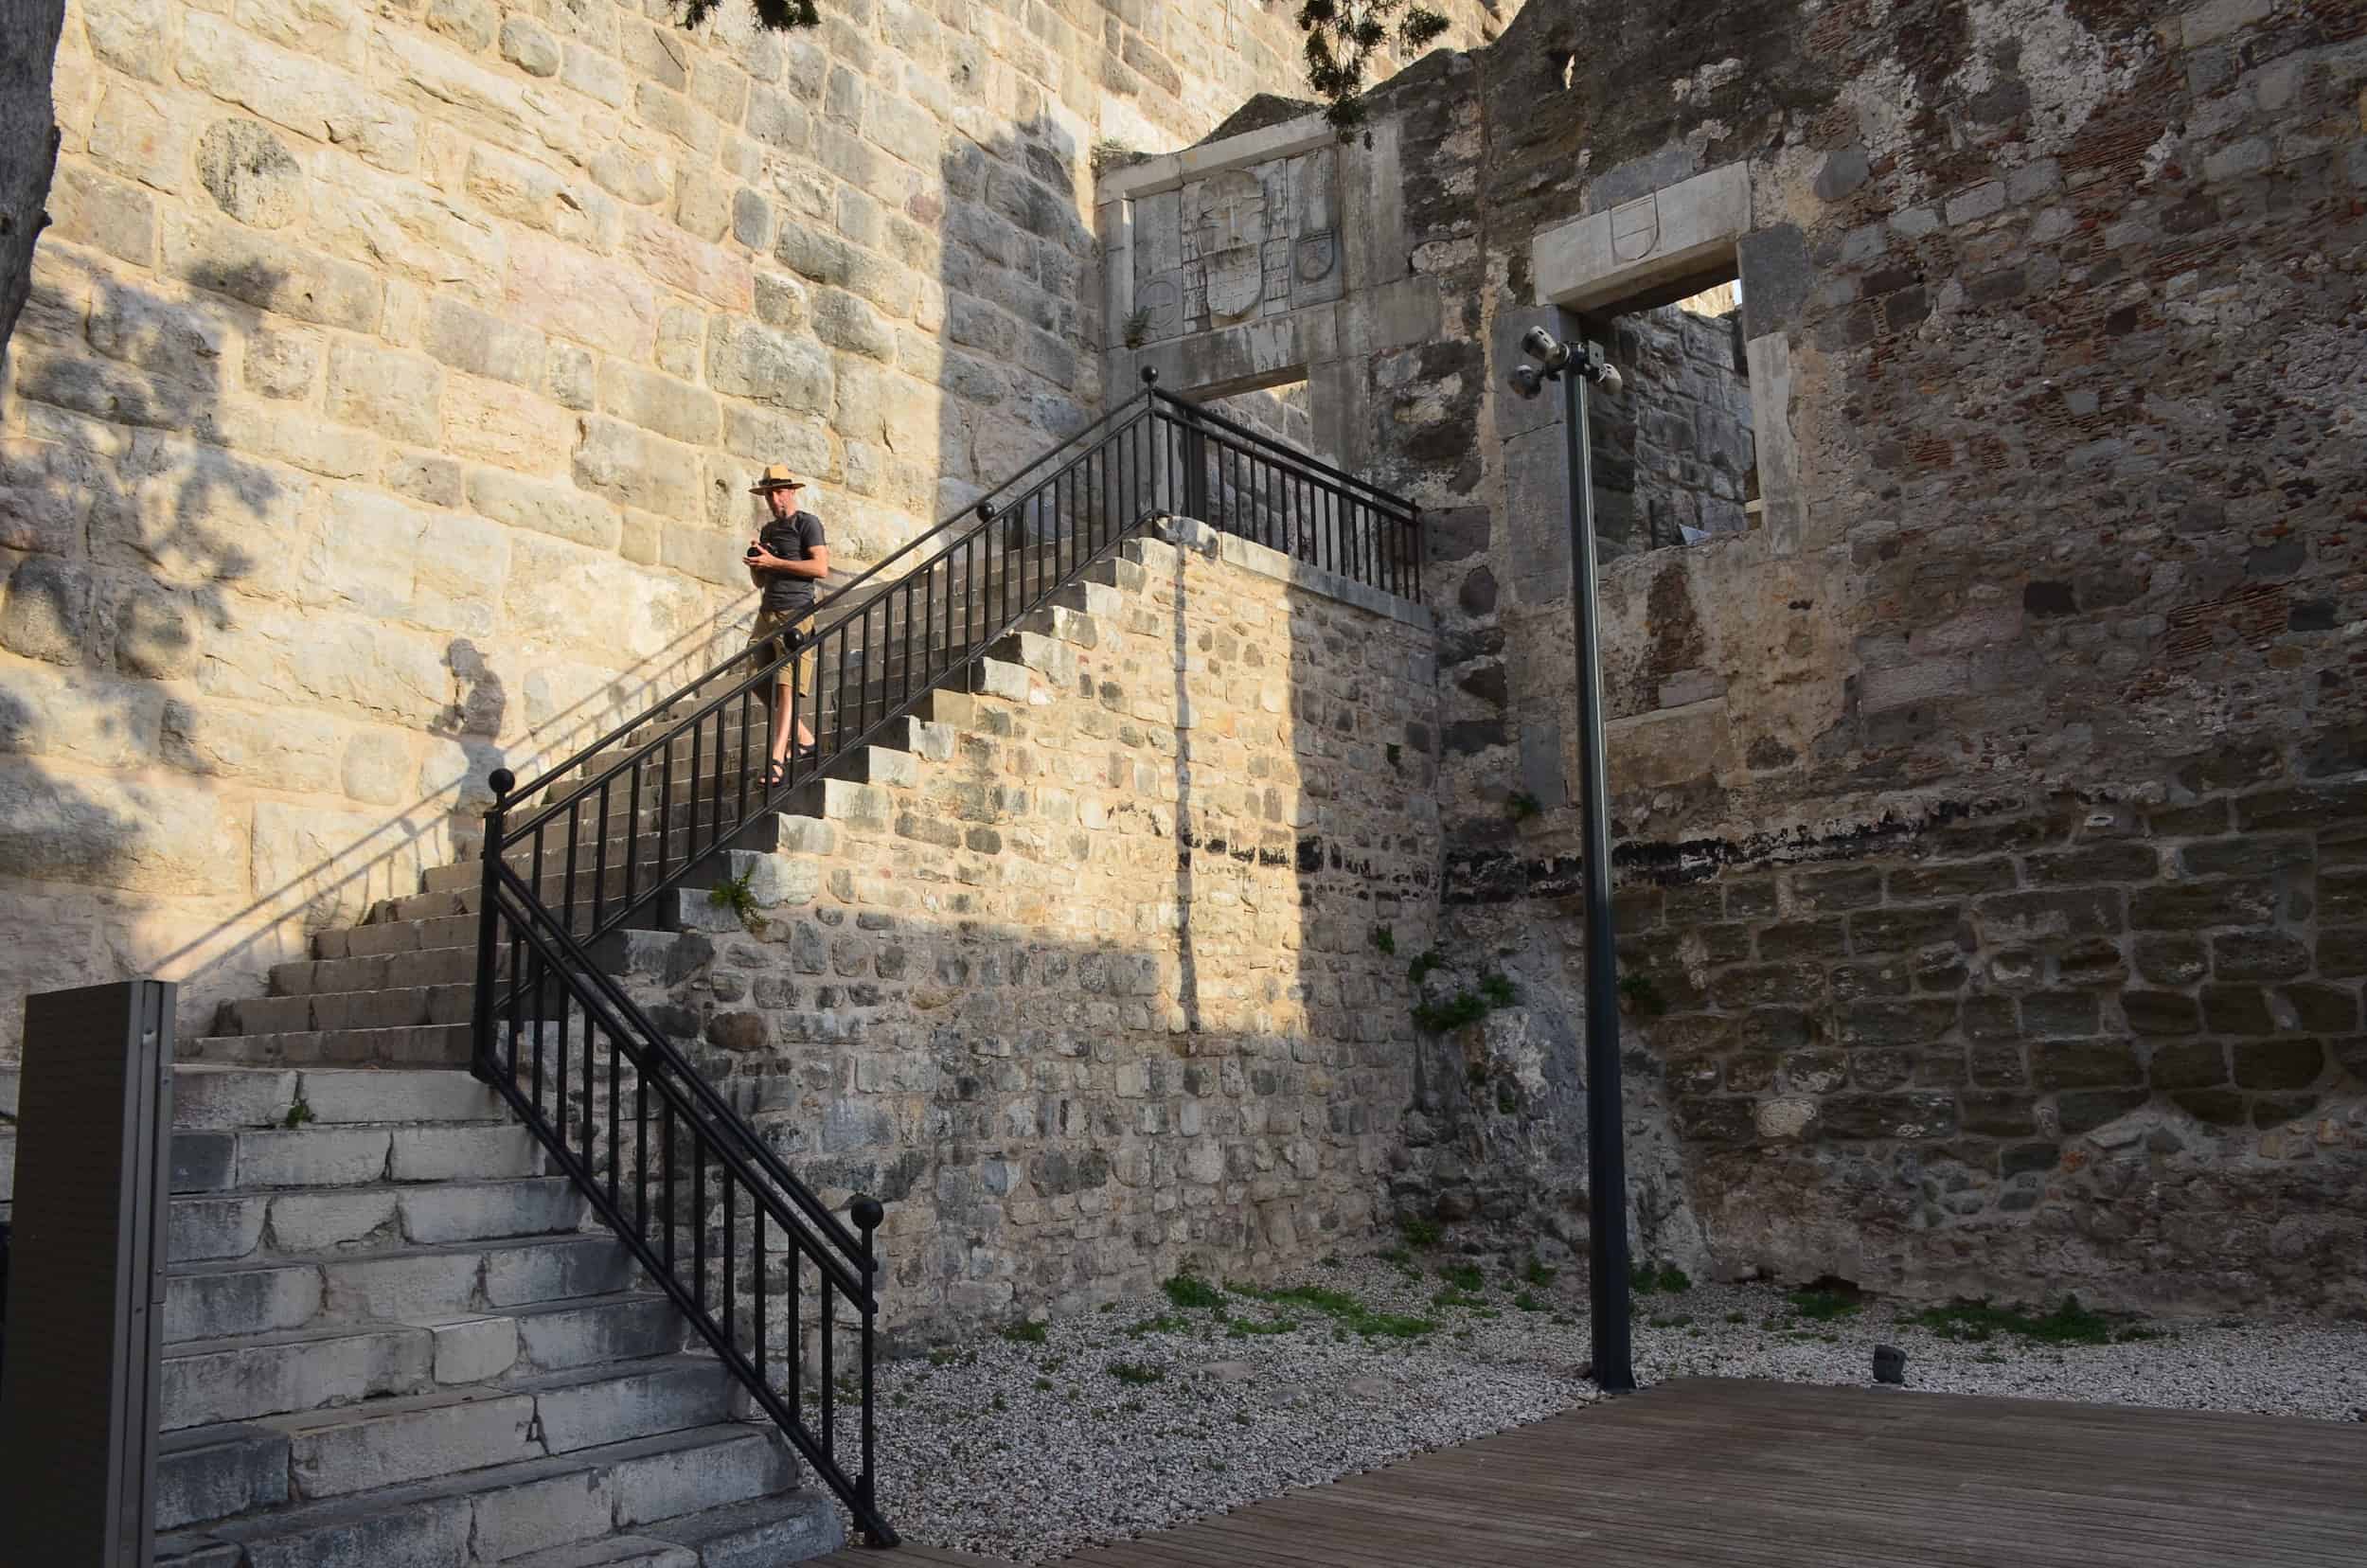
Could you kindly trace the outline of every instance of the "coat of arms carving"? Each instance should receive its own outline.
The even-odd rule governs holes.
[[[1264,294],[1262,252],[1268,227],[1265,195],[1261,182],[1250,171],[1236,169],[1212,176],[1200,187],[1198,223],[1206,279],[1206,309],[1213,317],[1236,317],[1254,312]]]

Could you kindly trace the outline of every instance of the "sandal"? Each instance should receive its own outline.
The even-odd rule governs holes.
[[[776,789],[787,783],[788,771],[786,761],[774,760],[768,763],[763,780],[764,786],[768,789]]]

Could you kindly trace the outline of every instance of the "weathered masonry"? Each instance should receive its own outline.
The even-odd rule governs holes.
[[[1633,9],[1536,0],[1492,48],[1430,60],[1384,91],[1366,148],[1411,273],[1379,289],[1435,310],[1435,329],[1373,351],[1360,383],[1379,472],[1431,508],[1441,631],[1446,956],[1513,979],[1523,1001],[1441,1042],[1414,1119],[1399,1201],[1574,1230],[1581,1096],[1566,1063],[1576,994],[1569,612],[1557,407],[1504,394],[1521,330],[1557,309],[1593,327],[1724,279],[1739,279],[1757,525],[1696,546],[1626,553],[1607,569],[1609,694],[1628,1035],[1651,1064],[1639,1095],[1638,1201],[1645,1243],[1708,1265],[1927,1291],[2061,1289],[2168,1307],[2269,1298],[2357,1306],[2367,1167],[2367,1047],[2361,1044],[2367,775],[2359,625],[2360,248],[2367,240],[2367,58],[2358,9],[2219,0],[2169,14],[2107,5],[1919,3]]]
[[[365,17],[283,0],[133,11],[88,0],[62,48],[57,210],[0,412],[0,929],[20,990],[146,971],[179,976],[222,1101],[188,1262],[272,1275],[269,1318],[383,1304],[347,1253],[394,1247],[442,1281],[364,1397],[584,1370],[555,1300],[664,1327],[598,1250],[511,1260],[501,1301],[410,1249],[573,1246],[580,1212],[520,1186],[449,1220],[408,1183],[537,1184],[541,1156],[440,1078],[354,1099],[347,1064],[449,1069],[471,1002],[471,844],[495,767],[531,772],[739,643],[751,470],[797,467],[845,561],[878,557],[1136,391],[1144,368],[1423,507],[1425,606],[1344,592],[1280,551],[1177,525],[1027,633],[740,868],[755,924],[687,889],[662,938],[629,944],[633,992],[829,1200],[882,1192],[892,1309],[916,1332],[1102,1301],[1192,1256],[1257,1270],[1332,1250],[1416,1214],[1553,1244],[1581,1240],[1571,624],[1557,407],[1503,394],[1522,330],[1574,318],[1636,372],[1599,410],[1614,807],[1641,1245],[1701,1269],[1934,1292],[2080,1292],[2127,1305],[2358,1304],[2367,1209],[2367,715],[2360,696],[2367,26],[2353,4],[2212,0],[2169,16],[2090,0],[1843,0],[1675,8],[1535,0],[1492,45],[1433,54],[1384,87],[1354,137],[1259,94],[1297,80],[1285,14],[846,5],[811,36],[688,35],[599,0]],[[1209,520],[1255,537],[1276,500],[1219,463],[1203,477]],[[185,1288],[184,1327],[263,1332],[218,1282]],[[280,1232],[281,1174],[332,1185],[368,1194]],[[292,1415],[229,1401],[187,1404],[191,1426]],[[1469,996],[1485,1017],[1426,1032],[1412,1011]],[[276,1128],[318,1073],[325,1129]]]

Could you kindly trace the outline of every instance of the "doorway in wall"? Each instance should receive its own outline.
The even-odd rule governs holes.
[[[1741,320],[1740,281],[1733,276],[1673,300],[1646,298],[1589,314],[1589,334],[1602,341],[1625,383],[1621,394],[1592,399],[1595,515],[1603,558],[1642,550],[1696,545],[1757,526],[1761,514],[1753,420]]]

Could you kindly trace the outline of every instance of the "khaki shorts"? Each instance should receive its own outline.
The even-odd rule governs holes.
[[[810,614],[759,610],[751,633],[748,646],[774,645],[758,657],[762,663],[785,653],[784,639],[802,637],[812,630],[813,616]],[[810,696],[816,659],[816,649],[809,642],[778,671],[778,685],[793,687],[799,696]]]

